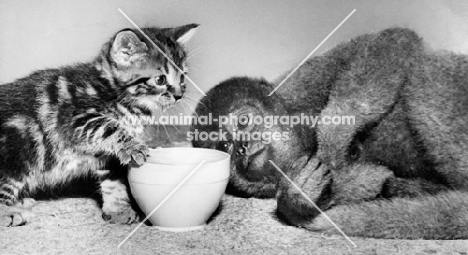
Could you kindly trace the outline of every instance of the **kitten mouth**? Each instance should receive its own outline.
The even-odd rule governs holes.
[[[161,94],[161,100],[171,100],[175,98],[168,92]]]
[[[163,93],[165,94],[160,95],[158,102],[163,111],[164,111],[170,108],[175,104],[175,100],[172,95],[166,92],[167,93]]]

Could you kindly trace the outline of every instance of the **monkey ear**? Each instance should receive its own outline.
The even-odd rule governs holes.
[[[195,33],[196,32],[196,28],[200,25],[196,24],[189,24],[180,27],[174,28],[173,36],[174,38],[180,45],[185,46],[186,44],[192,37]]]
[[[110,57],[118,66],[125,67],[132,65],[135,62],[145,57],[147,54],[148,46],[143,42],[142,42],[134,32],[130,30],[123,30],[118,33],[115,37],[110,52]]]

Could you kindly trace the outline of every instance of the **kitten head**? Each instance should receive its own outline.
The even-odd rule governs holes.
[[[104,46],[101,55],[100,67],[105,77],[121,91],[121,100],[129,104],[152,112],[158,109],[166,109],[172,106],[177,100],[181,99],[185,91],[185,75],[188,71],[185,61],[187,57],[185,46],[196,30],[197,24],[190,24],[175,28],[143,28],[141,33],[138,29],[126,29],[119,32]]]

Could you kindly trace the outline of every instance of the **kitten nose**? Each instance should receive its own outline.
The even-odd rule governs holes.
[[[167,87],[167,91],[168,91],[173,94],[174,98],[176,101],[181,99],[182,97],[182,91],[177,92],[177,89],[173,86],[168,84]]]

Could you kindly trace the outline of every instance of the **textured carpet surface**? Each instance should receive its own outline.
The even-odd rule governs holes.
[[[20,227],[0,229],[0,254],[171,254],[468,254],[468,241],[431,241],[383,240],[352,238],[358,248],[354,248],[345,238],[338,236],[325,237],[315,233],[282,224],[274,215],[276,204],[274,200],[246,199],[225,195],[219,214],[202,230],[181,233],[163,232],[149,226],[143,226],[118,250],[117,246],[136,226],[111,225],[101,220],[101,212],[95,200],[83,198],[71,198],[49,201],[40,201],[33,209],[35,215],[30,224]]]

